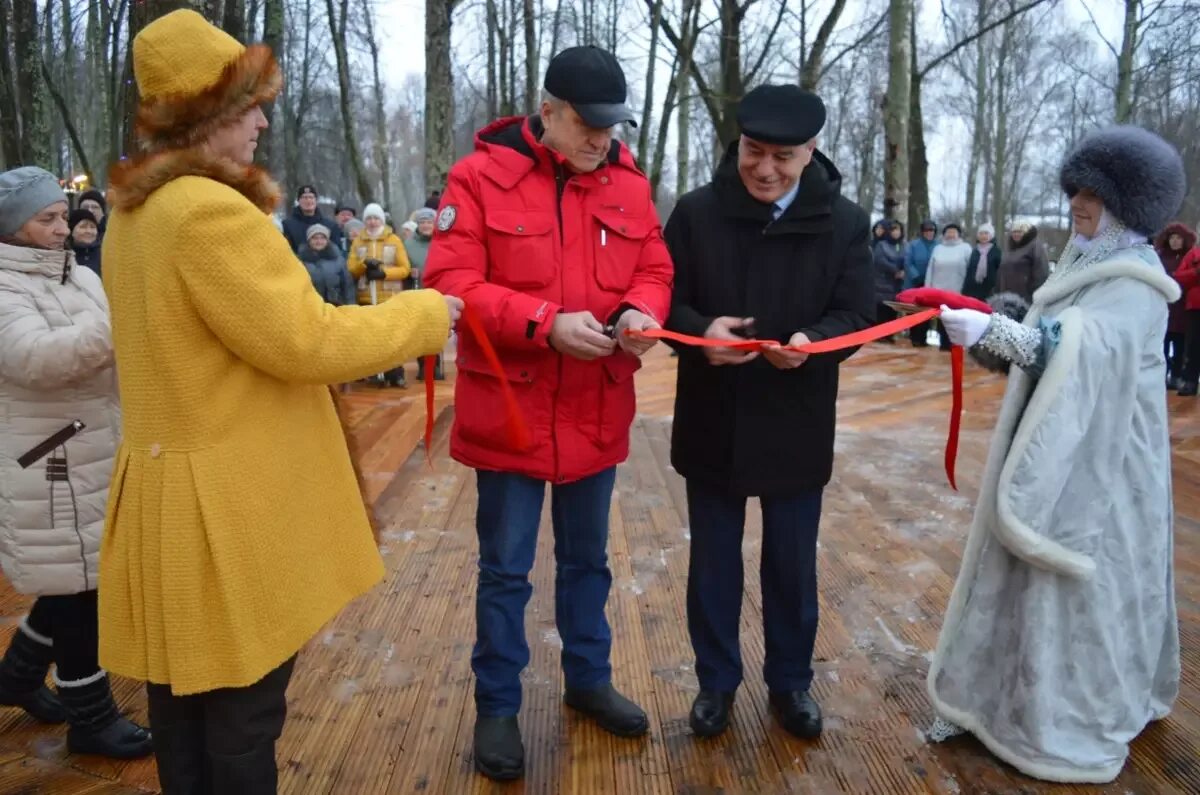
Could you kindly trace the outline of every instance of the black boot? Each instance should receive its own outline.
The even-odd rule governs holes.
[[[476,770],[491,779],[499,781],[515,780],[524,774],[524,750],[517,717],[482,717],[477,717],[474,732],[474,761]]]
[[[807,691],[770,692],[770,705],[777,718],[787,731],[797,737],[805,739],[814,739],[820,736],[822,729],[822,717],[820,707]]]
[[[1177,376],[1172,375],[1167,379],[1166,388],[1170,391],[1178,391],[1183,384],[1182,380]]]
[[[436,364],[434,377],[435,381],[442,381],[447,380],[444,371],[442,356],[438,356]]]
[[[1196,396],[1198,391],[1198,383],[1195,381],[1185,381],[1179,389],[1177,394],[1180,396]]]
[[[23,622],[12,637],[9,648],[0,664],[0,705],[20,707],[41,723],[58,724],[67,720],[67,715],[59,698],[46,686],[45,681],[53,654],[53,646],[34,638]]]
[[[264,742],[245,753],[234,755],[208,754],[210,777],[210,792],[226,795],[273,795],[277,792],[278,774],[274,742]]]
[[[608,684],[599,688],[587,690],[566,690],[564,700],[567,705],[595,720],[600,727],[619,737],[640,737],[648,731],[648,720],[645,712],[638,706],[620,694],[612,685]]]
[[[121,715],[113,698],[108,677],[101,672],[98,679],[77,684],[66,684],[56,681],[70,724],[67,739],[68,752],[76,754],[93,754],[118,759],[135,759],[148,756],[154,751],[150,732]]]
[[[715,737],[725,732],[730,724],[731,712],[734,701],[735,693],[709,690],[702,690],[695,699],[689,717],[690,726],[697,737]]]

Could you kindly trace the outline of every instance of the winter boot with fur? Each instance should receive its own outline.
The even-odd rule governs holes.
[[[94,676],[74,682],[63,682],[54,678],[70,724],[67,740],[68,752],[76,754],[93,754],[118,759],[134,759],[149,756],[153,751],[152,739],[149,731],[121,715],[113,698],[108,677],[103,670]]]
[[[58,725],[68,718],[58,697],[46,686],[45,681],[53,655],[52,641],[29,628],[26,621],[22,620],[0,665],[0,705],[20,707],[39,722]]]

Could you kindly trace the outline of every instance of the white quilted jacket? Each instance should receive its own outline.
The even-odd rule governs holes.
[[[74,267],[73,254],[0,245],[0,565],[16,590],[30,594],[69,594],[97,588],[97,564],[110,478],[119,434],[120,416],[107,304],[99,278],[87,268]],[[86,428],[24,470],[17,462],[20,457],[78,419]]]

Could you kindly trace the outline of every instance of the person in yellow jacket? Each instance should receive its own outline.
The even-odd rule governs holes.
[[[99,562],[100,663],[112,672],[147,682],[150,723],[164,793],[268,794],[277,791],[275,745],[286,716],[285,690],[299,649],[348,603],[381,581],[383,570],[328,385],[349,381],[442,348],[462,303],[433,291],[412,291],[376,307],[329,306],[312,290],[310,278],[266,214],[278,205],[279,189],[252,161],[259,135],[268,126],[259,106],[275,97],[282,79],[269,47],[244,46],[191,11],[176,11],[149,24],[132,42],[133,67],[141,98],[136,125],[143,153],[112,168],[110,196],[113,210],[105,243],[105,284],[111,307],[115,360],[124,414],[124,435],[115,461]]]
[[[386,300],[405,289],[405,282],[411,274],[411,265],[403,242],[386,223],[385,212],[379,204],[371,203],[364,210],[363,218],[365,225],[351,243],[347,268],[358,283],[358,301],[360,305],[369,305]],[[402,365],[384,373],[384,383],[393,386],[406,387],[405,372]]]

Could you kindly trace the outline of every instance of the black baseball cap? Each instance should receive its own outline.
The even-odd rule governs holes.
[[[588,126],[599,129],[612,127],[620,123],[628,123],[636,127],[636,117],[626,105],[627,87],[624,73],[613,54],[597,46],[579,46],[563,50],[553,57],[545,73],[544,88],[549,94],[570,104]]]

